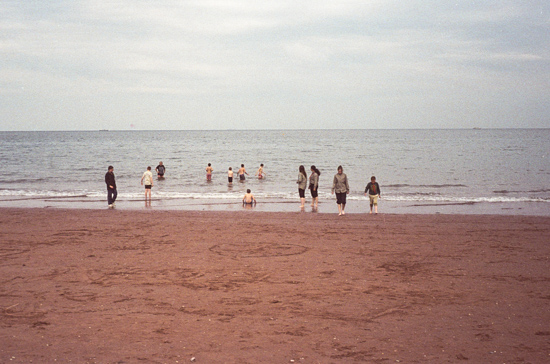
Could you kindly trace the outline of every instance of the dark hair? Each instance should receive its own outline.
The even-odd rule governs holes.
[[[263,163],[259,165],[262,167],[265,165]]]
[[[208,163],[208,166],[211,166],[211,163]]]
[[[148,165],[147,170],[151,170],[151,166],[149,166]]]
[[[241,164],[241,167],[244,167],[244,164]]]
[[[343,168],[340,164],[340,166],[338,166],[337,170],[342,170],[343,172]]]
[[[108,169],[109,170],[113,169],[114,167],[113,166],[109,166]]]
[[[307,180],[307,175],[305,169],[306,168],[302,165],[300,165],[299,168],[299,172],[304,175],[304,176]]]
[[[371,177],[371,181],[374,180],[376,180],[376,178],[377,177],[373,176]]]
[[[247,193],[251,193],[251,190],[249,189],[247,189]]]
[[[313,165],[311,166],[311,170],[313,170],[319,177],[321,173],[318,169],[317,169],[315,165]]]

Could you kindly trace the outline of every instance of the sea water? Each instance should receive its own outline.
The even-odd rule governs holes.
[[[460,213],[550,215],[550,129],[496,129],[462,130],[274,130],[252,131],[92,131],[50,132],[0,132],[0,157],[4,171],[0,176],[0,207],[15,207],[107,208],[104,177],[108,166],[113,164],[118,190],[117,209],[242,210],[241,198],[249,188],[258,201],[255,211],[299,211],[297,183],[299,165],[304,165],[309,176],[311,164],[321,171],[319,186],[319,212],[336,212],[337,208],[331,190],[333,178],[340,164],[348,177],[350,188],[346,210],[352,213],[369,211],[368,198],[364,196],[365,186],[374,175],[381,186],[380,213]],[[146,167],[151,165],[155,178],[151,204],[144,203],[144,187],[139,184]],[[157,181],[154,171],[161,160],[166,167],[165,179]],[[243,163],[248,173],[245,183],[239,182],[237,171]],[[212,181],[206,181],[205,168],[209,162],[214,169]],[[267,178],[260,180],[254,175],[262,162]],[[227,171],[230,166],[235,173],[234,183],[228,184]]]

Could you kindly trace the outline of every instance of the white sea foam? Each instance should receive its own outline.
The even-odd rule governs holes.
[[[506,196],[484,197],[470,197],[445,195],[429,196],[420,194],[414,195],[385,194],[381,200],[382,204],[384,200],[396,202],[422,202],[445,203],[495,203],[550,202],[550,198],[534,197],[512,197]],[[58,191],[28,190],[0,190],[0,197],[49,199],[50,198],[87,198],[92,199],[105,198],[107,192],[103,191]],[[171,192],[153,192],[152,196],[158,199],[205,200],[229,200],[233,201],[242,199],[243,193],[237,192],[203,193],[199,192],[195,193]],[[298,195],[294,192],[259,192],[254,194],[257,199],[272,200],[298,200]],[[143,198],[143,190],[129,193],[125,192],[117,194],[119,199],[123,199],[134,200]],[[368,197],[361,194],[347,195],[347,199],[351,201],[368,201]],[[333,194],[325,192],[318,195],[321,200],[332,200],[336,198]],[[309,195],[305,196],[310,199]]]
[[[390,201],[420,202],[434,202],[447,203],[451,202],[458,203],[506,203],[529,202],[550,202],[550,198],[512,197],[468,197],[446,196],[412,196],[408,195],[406,196],[392,195],[388,196],[386,195],[383,199]]]
[[[67,197],[67,198],[74,197],[87,197],[88,193],[84,191],[58,191],[36,190],[0,190],[0,196],[5,197],[26,197],[47,198],[51,198],[60,197],[58,198]]]

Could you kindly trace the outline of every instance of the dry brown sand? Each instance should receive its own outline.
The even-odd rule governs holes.
[[[550,218],[518,216],[414,215],[354,215],[244,212],[195,212],[37,209],[0,209],[0,362],[5,363],[189,363],[426,363],[541,363],[550,362]]]

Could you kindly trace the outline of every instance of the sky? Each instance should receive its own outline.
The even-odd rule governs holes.
[[[2,0],[0,4],[0,130],[188,130],[309,129],[496,128],[550,128],[550,2],[525,0],[465,1],[427,0],[330,0],[274,1],[252,0],[150,0],[85,1],[81,0]]]

